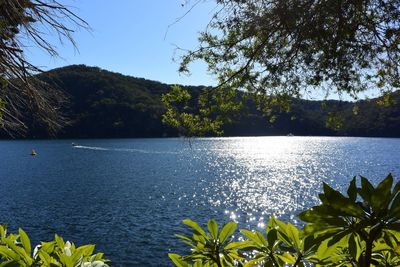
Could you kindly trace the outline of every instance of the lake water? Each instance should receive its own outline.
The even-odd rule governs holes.
[[[342,191],[354,175],[364,175],[376,183],[392,171],[397,181],[400,174],[400,139],[312,137],[255,137],[247,138],[161,139],[66,140],[38,141],[0,141],[1,154],[0,159],[0,222],[8,224],[10,229],[15,230],[20,227],[26,230],[35,244],[41,240],[51,240],[56,233],[78,244],[94,243],[112,262],[112,266],[171,266],[167,252],[181,252],[187,247],[173,235],[184,232],[181,219],[191,218],[204,225],[210,217],[222,222],[237,220],[240,228],[263,228],[271,214],[298,224],[295,215],[305,208],[317,204],[323,180]],[[32,147],[39,153],[34,157],[30,156]],[[79,145],[72,148],[71,141]]]

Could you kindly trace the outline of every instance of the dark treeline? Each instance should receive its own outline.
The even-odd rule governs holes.
[[[160,100],[161,95],[169,90],[169,85],[154,81],[126,76],[97,68],[80,65],[75,65],[51,70],[43,76],[66,93],[70,100],[64,111],[68,119],[68,125],[54,137],[61,138],[100,138],[123,137],[154,137],[179,136],[176,130],[162,123],[161,118],[164,108]],[[393,94],[393,104],[386,107],[377,104],[378,99],[360,101],[356,103],[337,101],[315,101],[292,99],[292,112],[278,114],[277,119],[273,123],[260,112],[256,110],[255,106],[250,100],[244,111],[236,116],[237,120],[232,124],[224,126],[225,136],[286,135],[290,133],[294,135],[370,136],[400,137],[400,95],[399,91]],[[41,125],[37,125],[33,119],[25,137],[32,138],[49,138],[48,134]],[[188,90],[196,95],[203,87],[187,86]],[[0,137],[7,138],[7,133],[1,133]],[[330,120],[330,113],[335,113],[334,118]],[[327,122],[331,122],[331,127],[327,127]],[[341,126],[335,129],[334,125]]]

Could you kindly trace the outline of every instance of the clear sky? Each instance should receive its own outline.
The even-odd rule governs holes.
[[[59,44],[57,36],[45,36],[56,46],[61,58],[54,58],[33,47],[27,51],[27,55],[33,64],[40,66],[46,70],[72,64],[83,64],[91,66],[97,66],[104,69],[132,76],[155,80],[171,84],[175,83],[193,85],[215,85],[213,77],[208,74],[204,63],[195,63],[190,66],[192,74],[188,77],[177,72],[179,64],[173,60],[176,55],[175,46],[190,49],[196,48],[198,32],[204,29],[209,21],[215,6],[214,1],[203,1],[178,22],[174,23],[177,19],[185,14],[192,5],[183,0],[60,0],[59,2],[70,7],[72,11],[87,21],[93,31],[79,30],[73,35],[79,49],[78,53],[69,43]],[[189,1],[193,4],[197,1]]]
[[[75,50],[73,46],[67,43],[59,44],[57,36],[48,35],[44,37],[57,46],[60,58],[51,57],[39,49],[32,47],[26,53],[31,62],[45,70],[73,64],[82,64],[98,67],[127,75],[149,79],[171,84],[198,85],[216,85],[214,77],[208,74],[206,65],[200,61],[190,65],[191,75],[189,76],[178,73],[179,61],[176,51],[176,47],[187,49],[195,49],[198,43],[197,38],[200,31],[204,30],[216,9],[215,0],[76,0],[59,0],[59,2],[69,7],[75,13],[88,22],[92,30],[88,31],[81,29],[75,32],[74,37],[79,51]],[[326,96],[324,92],[314,91],[310,99],[322,99]],[[376,96],[376,89],[359,95],[372,97]],[[200,2],[185,16],[187,12],[196,2]],[[329,98],[338,99],[337,95],[329,95]],[[344,96],[344,100],[352,100],[350,97]]]

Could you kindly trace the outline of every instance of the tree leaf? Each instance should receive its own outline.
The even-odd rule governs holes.
[[[207,236],[203,229],[195,222],[189,219],[185,219],[184,221],[183,219],[183,223],[189,226],[195,230],[195,232],[199,234],[204,237],[208,237]]]
[[[270,229],[267,233],[267,239],[270,250],[272,250],[276,243],[280,241],[278,241],[278,237],[277,230],[275,229]]]
[[[2,256],[5,258],[11,259],[17,261],[21,258],[20,257],[18,254],[4,246],[0,246],[0,255],[4,255]]]
[[[183,260],[182,260],[180,255],[176,254],[170,253],[168,255],[169,257],[177,267],[189,267],[189,264]]]
[[[19,232],[20,238],[22,245],[24,248],[27,254],[30,255],[31,253],[31,245],[28,235],[20,228],[19,227]]]
[[[296,260],[290,253],[286,252],[284,254],[280,255],[278,254],[277,256],[286,263],[291,264],[297,263],[296,262]]]
[[[359,188],[358,192],[363,199],[369,203],[370,203],[372,194],[373,194],[374,190],[375,190],[373,186],[368,180],[368,179],[362,176],[361,177],[361,188]]]
[[[391,190],[393,183],[393,178],[390,173],[374,190],[372,195],[371,198],[370,204],[374,209],[375,211],[379,211],[385,209],[387,209],[390,202],[392,198],[391,195]]]
[[[218,238],[218,226],[215,220],[209,220],[208,223],[208,229],[214,239],[217,240]]]
[[[260,240],[258,235],[256,235],[256,233],[245,229],[241,229],[240,232],[244,235],[250,240],[254,242],[257,246],[262,247],[263,247],[264,243]]]
[[[225,250],[238,249],[244,249],[248,247],[250,247],[254,244],[252,242],[248,241],[241,241],[239,242],[232,242],[228,244],[228,245],[224,247]]]
[[[237,228],[237,223],[233,222],[228,222],[228,223],[224,225],[219,235],[220,242],[223,243],[234,233]]]
[[[348,188],[347,193],[351,201],[355,202],[357,197],[357,190],[356,181],[356,177],[353,177],[352,181],[350,182],[350,186]]]

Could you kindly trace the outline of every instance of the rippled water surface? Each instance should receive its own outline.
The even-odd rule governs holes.
[[[11,229],[24,228],[36,244],[40,240],[49,240],[56,233],[79,244],[95,243],[116,266],[171,266],[166,254],[171,251],[181,252],[183,247],[174,234],[184,231],[180,220],[191,217],[203,224],[211,217],[221,222],[232,220],[238,221],[241,228],[262,228],[272,213],[285,220],[297,221],[295,215],[305,208],[318,203],[318,194],[324,181],[342,190],[354,175],[363,175],[377,182],[391,171],[397,180],[400,175],[400,139],[307,137],[256,137],[252,138],[213,138],[185,140],[181,139],[130,139],[96,140],[0,141],[0,222],[8,224]],[[29,155],[33,147],[39,155],[33,157]],[[71,146],[71,142],[79,144],[75,147]]]

